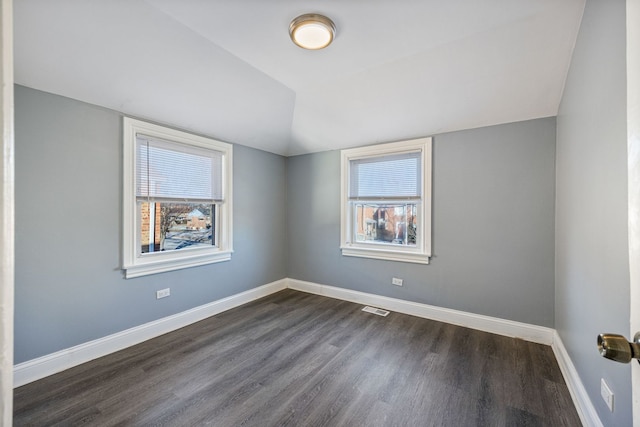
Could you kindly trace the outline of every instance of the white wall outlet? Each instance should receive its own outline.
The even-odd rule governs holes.
[[[403,279],[397,278],[393,277],[395,278],[392,278],[392,284],[398,286],[403,286]]]
[[[607,384],[604,379],[601,379],[601,395],[603,399],[607,405],[610,411],[613,412],[614,404],[614,394]]]
[[[170,288],[165,288],[167,289],[164,289],[156,291],[156,298],[159,299],[164,298],[170,296]]]

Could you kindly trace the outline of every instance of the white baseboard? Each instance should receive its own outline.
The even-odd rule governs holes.
[[[570,357],[557,331],[554,331],[554,337],[552,345],[553,350],[577,411],[584,426],[587,427],[604,427],[592,402],[589,397],[586,390]]]
[[[192,309],[101,338],[18,364],[14,366],[14,387],[18,387],[89,361],[143,342],[147,340],[178,329],[230,309],[279,291],[287,287],[286,278],[262,286],[203,305]]]
[[[553,342],[554,329],[513,321],[424,304],[372,294],[292,279],[287,279],[288,288],[306,292],[376,307],[438,321],[510,337],[520,338],[529,341],[549,345]]]
[[[520,338],[529,341],[552,346],[553,350],[577,411],[585,427],[604,427],[566,350],[556,330],[554,329],[465,312],[397,299],[293,279],[287,279],[287,287],[292,289],[376,307],[484,331],[506,336]]]
[[[588,427],[599,427],[603,426],[578,374],[558,334],[554,329],[486,316],[414,302],[293,279],[286,278],[216,301],[164,318],[25,362],[14,366],[14,387],[18,387],[89,361],[137,344],[188,325],[233,308],[287,288],[376,307],[511,337],[520,338],[529,341],[552,346],[553,350],[579,415],[584,425]]]

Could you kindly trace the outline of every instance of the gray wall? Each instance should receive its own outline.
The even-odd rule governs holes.
[[[434,136],[433,191],[433,257],[431,265],[425,265],[340,256],[340,156],[338,151],[292,157],[287,162],[289,221],[289,276],[293,278],[486,315],[550,327],[554,327],[554,244],[555,117]],[[391,286],[393,276],[405,279],[403,287]]]
[[[602,332],[629,333],[629,281],[627,225],[626,87],[626,60],[625,1],[590,1],[586,6],[557,122],[557,200],[556,229],[556,327],[605,426],[624,426],[632,424],[630,366],[612,363],[600,357],[595,346],[597,334]],[[615,393],[615,413],[610,413],[600,396],[600,378],[605,378]]]
[[[16,230],[15,362],[19,363],[177,313],[286,277],[285,194],[286,158],[237,145],[234,146],[234,253],[231,261],[138,278],[125,280],[121,270],[121,219],[122,155],[121,114],[65,98],[18,86],[15,93],[16,121]],[[171,287],[171,297],[155,300],[155,290]]]

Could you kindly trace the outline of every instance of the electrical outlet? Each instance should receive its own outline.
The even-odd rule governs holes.
[[[614,398],[614,394],[607,384],[604,379],[601,379],[601,395],[603,399],[607,405],[610,411],[613,412]]]
[[[156,298],[159,299],[164,298],[170,296],[170,288],[165,288],[167,289],[164,289],[156,291]]]
[[[403,286],[403,279],[397,278],[393,277],[395,278],[392,278],[392,284],[398,286]]]

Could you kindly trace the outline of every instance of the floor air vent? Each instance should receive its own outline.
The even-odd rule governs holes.
[[[367,306],[366,306],[361,310],[363,311],[381,316],[387,316],[390,312],[388,311],[373,307]]]

